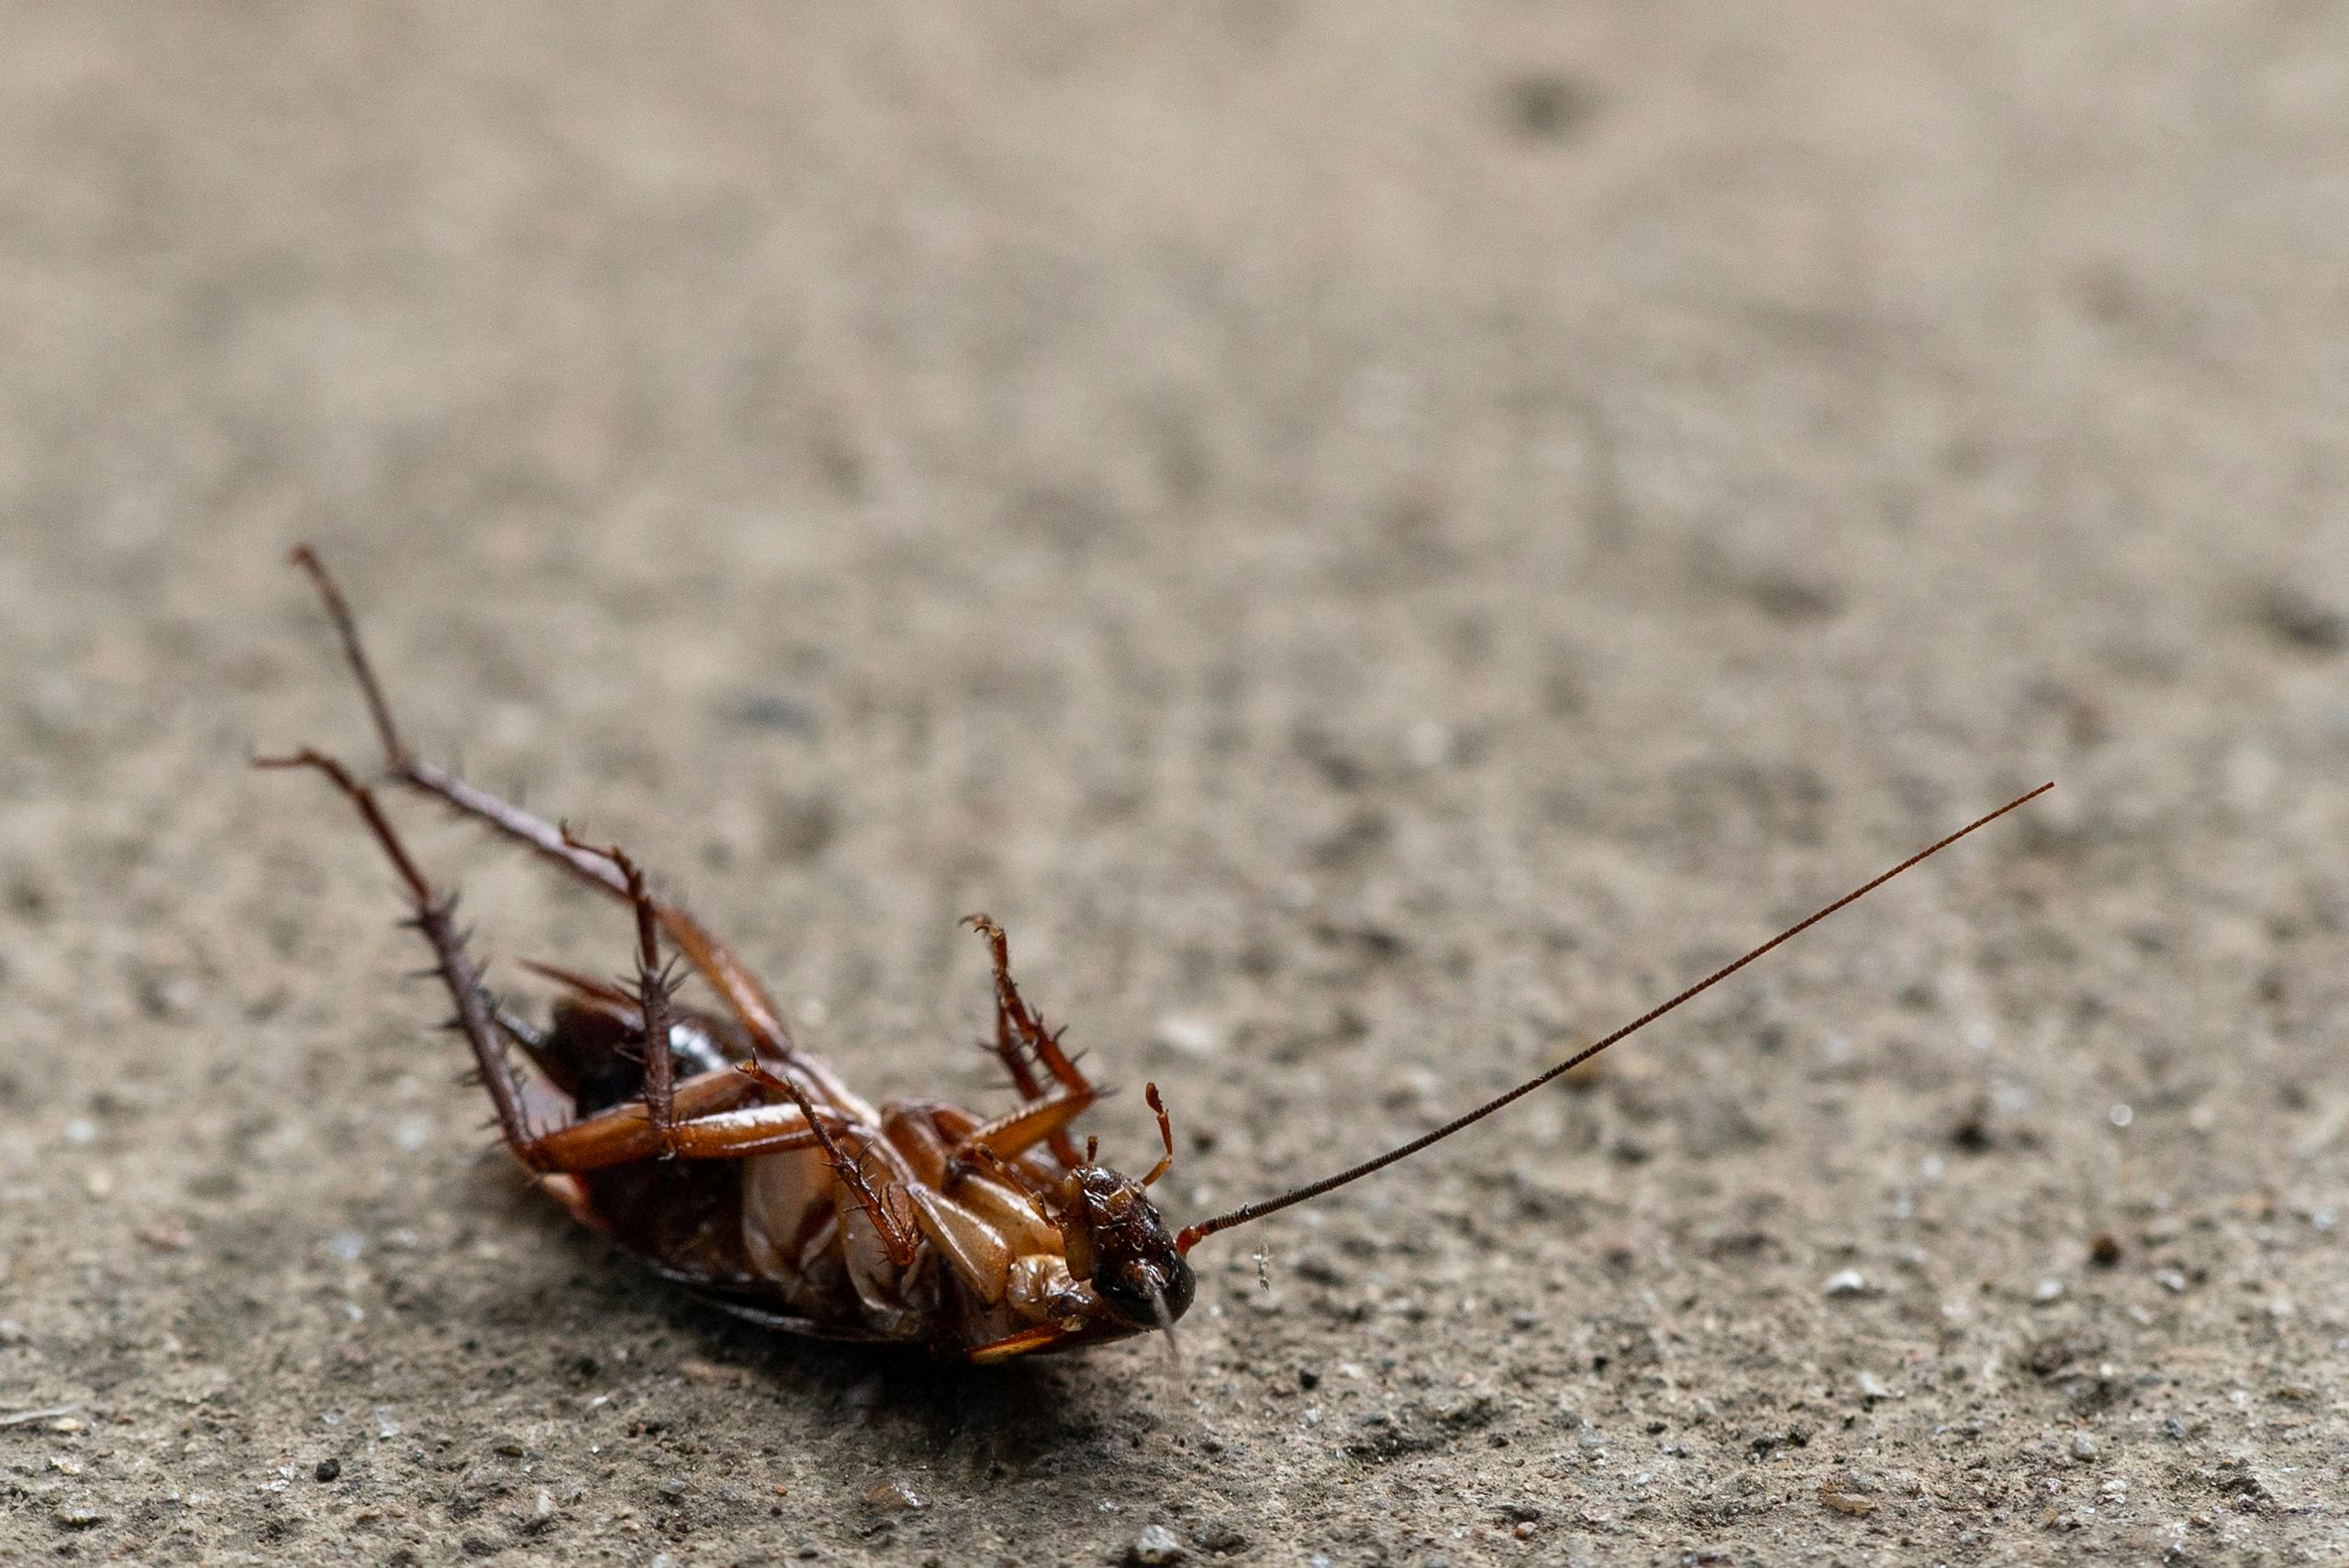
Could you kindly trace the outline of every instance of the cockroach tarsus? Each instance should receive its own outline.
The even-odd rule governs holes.
[[[383,748],[385,778],[487,825],[626,904],[634,920],[633,980],[612,984],[544,963],[527,966],[562,989],[543,1027],[510,1010],[488,990],[453,920],[454,895],[440,892],[414,861],[372,786],[335,758],[312,749],[257,760],[257,766],[315,770],[349,799],[391,862],[454,1008],[448,1026],[467,1042],[507,1150],[577,1219],[727,1309],[770,1327],[822,1338],[913,1344],[983,1364],[1173,1329],[1196,1293],[1187,1254],[1203,1240],[1370,1175],[1469,1127],[1635,1033],[1845,906],[2053,786],[2045,784],[1942,839],[1545,1072],[1430,1132],[1335,1174],[1171,1231],[1149,1193],[1175,1158],[1171,1118],[1154,1083],[1145,1088],[1164,1152],[1139,1181],[1099,1162],[1097,1139],[1078,1145],[1074,1125],[1101,1094],[1019,993],[1003,929],[982,914],[965,920],[988,947],[996,1005],[994,1049],[1020,1100],[993,1119],[934,1100],[864,1101],[821,1059],[799,1046],[757,979],[685,908],[654,896],[640,866],[619,847],[594,845],[416,756],[405,742],[339,586],[306,545],[292,553],[319,591]],[[679,1002],[678,963],[704,980],[722,1006],[716,1013]],[[533,1092],[570,1101],[569,1119],[540,1130],[529,1114]],[[535,1084],[511,1060],[516,1049],[531,1064]]]

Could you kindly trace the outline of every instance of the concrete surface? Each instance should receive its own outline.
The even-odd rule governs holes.
[[[2349,1092],[2339,1067],[2349,988],[2348,538],[2349,7],[2304,0],[2218,6],[1512,4],[614,7],[11,6],[0,99],[0,1557],[8,1561],[1115,1563],[1156,1527],[1193,1562],[2338,1562],[2346,1554]],[[1001,916],[1034,995],[1117,1081],[1161,1080],[1182,1129],[1178,1218],[1330,1170],[1535,1069],[1823,896],[2042,776],[2057,795],[1506,1120],[1210,1252],[1178,1372],[1149,1344],[983,1375],[769,1338],[714,1317],[572,1230],[493,1157],[373,851],[312,782],[248,774],[250,747],[365,741],[323,625],[282,550],[308,536],[341,565],[414,728],[435,751],[636,849],[761,965],[813,1042],[872,1089],[1002,1101],[981,1055],[985,971],[956,916]],[[624,923],[460,828],[407,813],[429,864],[466,885],[485,954],[621,965]],[[1132,1092],[1098,1119],[1115,1159],[1148,1161],[1149,1118]]]

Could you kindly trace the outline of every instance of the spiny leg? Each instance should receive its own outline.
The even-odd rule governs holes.
[[[837,1180],[846,1185],[880,1236],[892,1262],[902,1269],[914,1261],[916,1238],[887,1201],[889,1183],[877,1191],[863,1169],[863,1159],[877,1146],[887,1147],[878,1129],[854,1125],[844,1129],[860,1146],[852,1155],[832,1129],[842,1118],[820,1111],[794,1075],[772,1071],[755,1061],[738,1064],[736,1072],[764,1087],[783,1094],[799,1107]]]
[[[617,845],[598,849],[582,844],[564,829],[565,845],[600,853],[621,872],[634,912],[637,934],[636,977],[633,998],[640,1017],[644,1056],[643,1105],[664,1154],[674,1153],[668,1132],[674,1122],[674,1066],[671,1032],[673,1019],[671,978],[664,971],[660,955],[657,909],[648,892],[640,868]]]
[[[620,1106],[539,1137],[529,1133],[521,1117],[521,1089],[492,1030],[501,1030],[527,1046],[543,1043],[543,1036],[526,1021],[491,1002],[450,920],[451,900],[437,898],[370,790],[331,758],[307,749],[291,756],[258,759],[255,765],[266,768],[312,767],[323,773],[352,801],[395,865],[417,912],[413,922],[432,943],[439,973],[458,1006],[456,1023],[472,1048],[507,1142],[525,1165],[542,1174],[589,1171],[672,1151],[685,1158],[729,1159],[816,1146],[835,1128],[846,1132],[851,1124],[832,1112],[818,1113],[812,1130],[803,1107],[796,1119],[759,1116],[760,1107],[744,1104],[755,1086],[734,1069],[703,1074],[670,1088],[668,1123],[655,1122],[649,1105]]]
[[[388,770],[402,784],[431,795],[532,849],[570,873],[618,897],[629,897],[627,876],[607,854],[570,840],[560,828],[416,756],[403,738],[361,640],[354,617],[341,592],[314,550],[305,544],[294,549],[291,559],[311,577],[333,622],[384,748]],[[869,1110],[825,1065],[797,1050],[778,1008],[759,984],[725,946],[679,906],[655,903],[654,911],[672,942],[740,1021],[755,1051],[778,1058],[816,1084],[827,1098],[861,1113]]]
[[[985,914],[974,914],[960,922],[976,931],[990,948],[997,1002],[997,1051],[1023,1097],[1033,1102],[1046,1099],[1030,1061],[1040,1062],[1073,1098],[1082,1096],[1088,1104],[1097,1094],[1091,1083],[1059,1046],[1057,1036],[1045,1029],[1041,1019],[1029,1008],[1010,974],[1007,936],[1000,925]],[[1054,1126],[1047,1138],[1054,1155],[1071,1168],[1080,1162],[1074,1141],[1063,1124]]]
[[[412,922],[433,948],[437,971],[452,998],[456,1011],[454,1022],[474,1054],[482,1080],[493,1101],[505,1141],[518,1159],[534,1170],[542,1170],[534,1139],[526,1127],[521,1111],[521,1091],[497,1038],[478,971],[466,954],[451,920],[453,899],[438,899],[382,810],[372,791],[358,782],[339,761],[306,748],[290,756],[256,759],[256,766],[267,768],[313,767],[325,774],[353,803],[395,868],[416,911]]]

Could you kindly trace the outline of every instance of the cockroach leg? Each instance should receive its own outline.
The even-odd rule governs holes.
[[[560,984],[582,997],[622,1010],[633,1010],[634,1000],[623,987],[553,963],[526,959],[518,961],[518,967]]]
[[[863,1160],[878,1146],[886,1149],[886,1140],[876,1129],[856,1124],[844,1125],[837,1135],[831,1126],[841,1118],[825,1116],[814,1104],[806,1088],[787,1073],[777,1073],[756,1062],[739,1063],[735,1072],[763,1087],[784,1094],[803,1112],[835,1176],[848,1188],[878,1232],[893,1263],[903,1269],[914,1261],[916,1240],[886,1200],[887,1181],[877,1191],[863,1168]],[[843,1146],[844,1140],[858,1144],[852,1155]]]
[[[518,1159],[534,1170],[544,1169],[521,1112],[521,1090],[496,1035],[478,970],[467,955],[450,917],[453,901],[437,897],[368,787],[359,783],[339,761],[308,748],[288,756],[255,759],[262,768],[313,768],[323,773],[352,802],[398,873],[414,909],[413,923],[431,945],[440,974],[454,1003],[456,1029],[465,1037],[493,1104],[505,1141]]]
[[[966,1359],[974,1364],[985,1365],[994,1364],[1048,1349],[1069,1335],[1071,1331],[1055,1324],[1049,1324],[1018,1332],[990,1342],[973,1347],[965,1352]]]
[[[997,1001],[997,1051],[1024,1098],[1034,1101],[1044,1097],[1030,1062],[1039,1062],[1064,1089],[1090,1099],[1097,1094],[1089,1080],[1061,1050],[1057,1035],[1046,1029],[1041,1019],[1028,1007],[1010,973],[1007,935],[1001,926],[984,913],[966,917],[962,923],[977,932],[990,948]],[[1049,1140],[1051,1149],[1064,1165],[1076,1163],[1076,1151],[1073,1138],[1063,1129],[1055,1129]]]
[[[662,1129],[652,1124],[640,1103],[620,1106],[545,1135],[539,1142],[540,1152],[551,1167],[572,1173],[603,1169],[655,1157],[691,1160],[728,1160],[822,1147],[823,1138],[796,1106],[774,1104],[729,1105],[717,1099],[718,1108],[684,1117]],[[716,1092],[731,1086],[720,1081],[728,1078],[743,1089],[754,1088],[730,1070],[681,1084],[681,1107],[694,1108],[686,1097],[716,1099]],[[847,1123],[830,1118],[827,1129],[836,1136],[848,1130]]]
[[[1046,1202],[1046,1193],[1032,1174],[1017,1163],[999,1155],[984,1144],[969,1145],[969,1152],[973,1161],[1025,1197],[1038,1218],[1049,1227],[1056,1224]]]
[[[1069,1139],[1068,1125],[1097,1101],[1098,1093],[1089,1088],[1083,1091],[1063,1093],[1027,1105],[971,1130],[950,1151],[954,1158],[968,1157],[980,1147],[1003,1159],[1013,1159],[1041,1142]]]
[[[360,638],[354,618],[339,587],[311,548],[305,545],[295,548],[291,559],[311,577],[334,624],[384,751],[387,769],[398,782],[432,796],[532,849],[574,876],[621,898],[629,897],[628,880],[618,865],[600,851],[571,843],[558,827],[416,756],[404,739]],[[660,924],[678,951],[737,1016],[757,1052],[779,1058],[816,1084],[834,1103],[863,1108],[863,1104],[825,1065],[796,1048],[778,1009],[756,980],[724,946],[680,906],[654,904]]]
[[[674,1063],[671,1036],[673,1018],[671,980],[664,973],[660,953],[657,907],[649,895],[640,867],[618,846],[600,847],[583,844],[565,827],[561,829],[567,846],[599,852],[621,872],[634,912],[637,934],[636,974],[633,996],[640,1016],[645,1071],[641,1099],[664,1158],[676,1153],[669,1135],[674,1121]]]
[[[532,1135],[522,1118],[522,1089],[497,1039],[501,1033],[534,1054],[546,1047],[546,1035],[491,1001],[450,919],[451,901],[435,895],[370,790],[335,759],[306,749],[291,756],[257,759],[256,765],[267,768],[311,767],[322,773],[351,799],[395,865],[416,910],[412,922],[433,946],[439,972],[456,1006],[455,1026],[467,1039],[507,1146],[524,1165],[541,1174],[597,1169],[669,1151],[689,1158],[718,1159],[811,1146],[818,1140],[803,1118],[795,1124],[768,1126],[753,1120],[709,1123],[704,1118],[738,1113],[753,1088],[734,1071],[703,1074],[672,1093],[672,1123],[665,1130],[652,1122],[645,1105],[623,1106],[543,1135]]]
[[[1164,1150],[1163,1155],[1141,1179],[1141,1184],[1145,1188],[1152,1186],[1168,1172],[1174,1161],[1174,1149],[1169,1116],[1154,1081],[1145,1086],[1145,1101],[1155,1116]]]
[[[395,777],[538,851],[578,878],[623,898],[629,897],[626,874],[602,852],[568,843],[562,829],[433,765],[412,759],[402,751],[392,754]],[[734,1013],[758,1051],[828,1077],[794,1042],[776,1006],[731,952],[683,908],[655,902],[653,908],[660,924],[678,951]]]
[[[1034,1102],[1046,1096],[1028,1053],[1014,1030],[1010,1015],[998,999],[996,1016],[996,1037],[991,1048],[1005,1067],[1023,1102]]]
[[[1059,1048],[1057,1032],[1047,1029],[1041,1019],[1027,1005],[1010,973],[1007,935],[1000,925],[984,913],[968,916],[961,923],[979,933],[990,949],[1000,1012],[1008,1021],[1019,1040],[1063,1086],[1074,1090],[1089,1089],[1092,1085],[1080,1070]]]

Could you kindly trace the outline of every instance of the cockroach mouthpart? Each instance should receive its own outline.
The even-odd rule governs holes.
[[[1154,1083],[1144,1090],[1164,1151],[1139,1181],[1099,1162],[1097,1139],[1079,1148],[1073,1127],[1101,1094],[1024,999],[1011,974],[1008,937],[984,914],[966,919],[990,952],[996,1001],[995,1050],[1020,1100],[991,1120],[938,1100],[864,1101],[820,1058],[798,1046],[756,978],[685,908],[655,898],[640,866],[618,846],[596,846],[414,755],[403,740],[340,590],[306,545],[292,552],[323,598],[384,751],[386,777],[492,828],[625,904],[632,915],[633,973],[617,984],[546,964],[528,966],[561,988],[545,1025],[532,1023],[490,993],[451,919],[453,905],[413,860],[371,785],[333,757],[307,748],[256,765],[316,771],[349,799],[390,861],[454,1010],[448,1025],[470,1048],[507,1148],[577,1220],[729,1311],[771,1328],[828,1339],[918,1345],[982,1364],[1171,1329],[1195,1296],[1187,1253],[1202,1240],[1370,1175],[1469,1127],[1635,1033],[1831,914],[2054,785],[2044,784],[1926,848],[1545,1072],[1422,1136],[1323,1179],[1171,1231],[1149,1193],[1175,1160],[1171,1118]],[[571,1104],[562,1126],[534,1128],[525,1107],[542,1101],[511,1057],[518,1049],[544,1089]],[[717,995],[718,1011],[681,1005],[674,991],[679,960]]]

